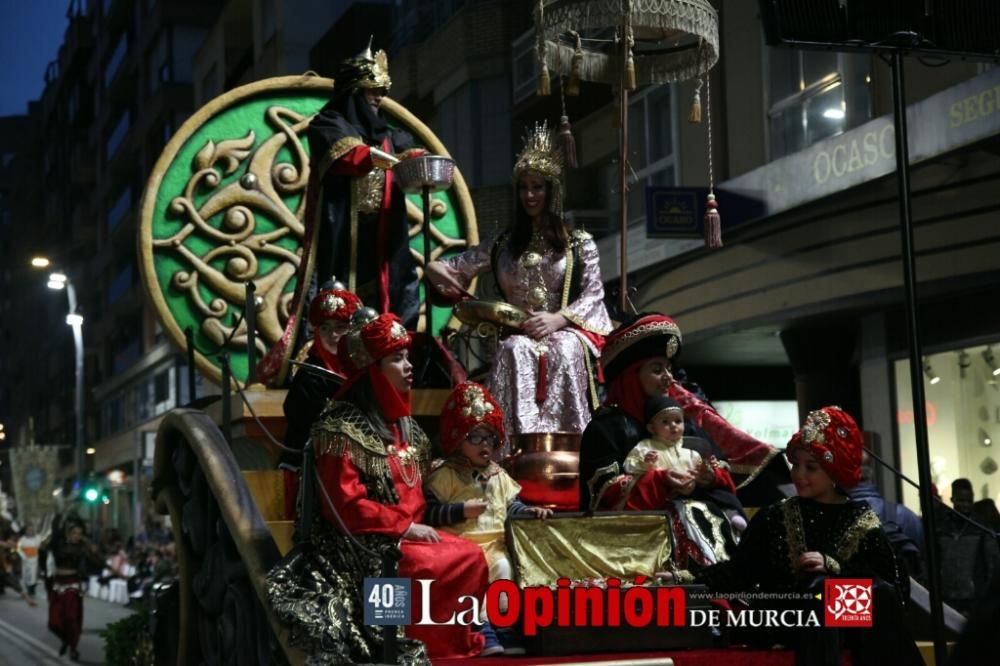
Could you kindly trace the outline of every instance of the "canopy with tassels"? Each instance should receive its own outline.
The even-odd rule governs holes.
[[[622,72],[628,69],[622,62],[623,57],[633,61],[634,80],[626,83],[626,87],[648,84],[660,84],[688,80],[703,75],[713,67],[719,56],[718,15],[708,0],[539,0],[535,12],[538,57],[543,66],[542,79],[548,78],[546,69],[573,79],[616,85],[620,85]],[[628,49],[608,48],[609,43],[620,39],[623,30]],[[615,39],[587,37],[610,34],[615,34]]]

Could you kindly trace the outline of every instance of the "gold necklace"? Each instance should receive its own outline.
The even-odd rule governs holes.
[[[417,456],[408,449],[402,450],[393,445],[388,448],[388,453],[398,459],[401,478],[408,487],[412,488],[416,486],[420,479],[420,473],[417,461]]]

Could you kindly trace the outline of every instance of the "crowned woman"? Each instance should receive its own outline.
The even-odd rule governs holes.
[[[498,236],[447,260],[431,262],[428,267],[431,281],[445,298],[458,298],[474,277],[490,269],[506,301],[530,313],[519,331],[500,342],[487,384],[505,410],[507,432],[516,435],[532,433],[581,433],[589,421],[592,408],[598,406],[595,375],[604,335],[612,329],[605,305],[597,245],[586,231],[571,229],[563,218],[562,159],[545,124],[528,132],[512,173],[517,197],[516,213],[511,225]]]

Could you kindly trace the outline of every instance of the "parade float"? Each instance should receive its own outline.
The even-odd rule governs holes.
[[[337,82],[312,74],[262,80],[230,91],[209,102],[184,123],[169,142],[151,174],[142,201],[138,247],[144,285],[164,330],[189,359],[189,395],[203,397],[166,415],[157,434],[151,495],[159,512],[169,515],[177,547],[179,582],[156,606],[157,663],[304,663],[308,657],[296,647],[268,601],[265,576],[292,548],[296,528],[282,471],[277,470],[286,424],[282,408],[289,374],[302,371],[299,322],[315,268],[318,225],[307,217],[316,161],[304,136],[312,118],[332,97]],[[558,592],[598,587],[613,613],[636,613],[631,597],[607,588],[610,579],[639,590],[670,556],[676,527],[663,512],[582,513],[578,501],[580,436],[555,432],[515,438],[505,463],[529,502],[561,511],[549,522],[510,520],[506,528],[518,586]],[[696,78],[705,82],[706,105],[711,105],[706,75],[718,58],[717,17],[707,1],[559,0],[539,3],[535,18],[541,94],[551,93],[550,71],[564,78],[559,91],[571,94],[581,80],[611,85],[619,100],[622,156],[627,155],[628,95],[634,88]],[[425,124],[387,96],[379,107],[390,125],[409,131],[426,154],[420,161],[379,154],[384,169],[395,170],[404,193],[410,252],[420,277],[420,311],[412,329],[423,336],[414,349],[424,384],[413,390],[413,414],[432,435],[449,387],[434,375],[435,355],[445,348],[469,368],[484,360],[505,333],[518,328],[527,315],[514,306],[472,299],[454,308],[432,299],[421,267],[479,243],[475,211],[459,165],[451,163],[448,150]],[[564,626],[528,635],[529,663],[539,656],[565,661],[666,666],[681,649],[701,660],[688,663],[718,663],[726,636],[711,625],[692,630],[648,620],[638,626]],[[709,197],[706,245],[721,244],[714,195]],[[372,259],[354,252],[340,274],[351,288],[356,267]],[[627,159],[619,160],[622,226],[626,224]],[[687,610],[710,613],[708,598],[687,596]],[[621,271],[619,312],[627,309],[627,270]],[[756,663],[793,663],[793,653],[769,656]],[[221,391],[196,390],[196,373]],[[623,232],[620,265],[629,265]],[[700,120],[700,99],[697,95],[691,119]],[[395,664],[391,646],[381,661]]]

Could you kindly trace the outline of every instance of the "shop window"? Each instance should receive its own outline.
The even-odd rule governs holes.
[[[645,215],[645,186],[676,186],[678,177],[675,153],[676,139],[676,116],[674,88],[668,84],[646,88],[630,98],[628,119],[630,184],[628,195],[628,207],[630,223],[634,223]],[[616,168],[614,190],[619,188]],[[616,203],[618,198],[616,193],[614,198]]]
[[[951,482],[958,478],[968,478],[972,483],[975,499],[992,499],[1000,502],[1000,475],[997,471],[1000,448],[1000,339],[991,345],[970,347],[925,356],[922,378],[924,383],[932,479],[947,504],[949,499]],[[918,477],[915,431],[908,358],[894,362],[900,468],[904,474],[914,479]],[[903,483],[903,503],[915,511],[920,512],[919,491]]]
[[[767,48],[769,105],[768,120],[770,155],[772,160],[801,150],[818,141],[841,133],[870,119],[869,68],[867,56],[834,53],[833,52]]]

